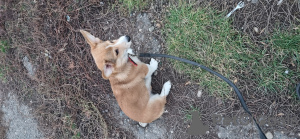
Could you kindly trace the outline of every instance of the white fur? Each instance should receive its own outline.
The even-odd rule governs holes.
[[[155,59],[151,58],[150,64],[147,64],[149,70],[146,76],[146,78],[151,77],[151,75],[155,72],[158,67],[158,63]]]
[[[134,51],[130,48],[128,50],[127,48],[127,53],[132,55],[136,55],[132,52]]]
[[[151,58],[150,64],[147,64],[148,70],[148,72],[145,78],[145,84],[151,96],[151,77],[152,75],[156,70],[158,66],[158,63],[155,59]]]
[[[168,82],[164,83],[160,96],[167,96],[168,95],[171,88],[171,82],[170,81],[166,81]]]
[[[114,46],[124,43],[128,43],[125,45],[129,48],[131,44],[131,42],[132,41],[128,42],[125,36],[123,36],[119,38],[116,43],[112,45],[108,45],[106,48],[106,49],[110,47],[114,47]]]
[[[143,127],[146,127],[147,125],[147,123],[143,123],[139,122],[139,125]]]

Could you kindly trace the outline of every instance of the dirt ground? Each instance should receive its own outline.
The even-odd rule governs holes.
[[[167,13],[167,6],[173,2],[154,0],[150,6],[143,10],[134,12],[126,16],[124,9],[120,8],[117,1],[104,0],[100,2],[91,0],[85,1],[49,1],[45,0],[37,1],[18,0],[1,1],[0,15],[1,19],[0,28],[1,39],[8,39],[12,46],[6,54],[1,53],[1,65],[5,65],[9,70],[5,71],[7,75],[5,83],[6,89],[14,91],[20,101],[35,110],[34,114],[39,123],[39,127],[46,138],[189,138],[246,138],[258,138],[256,128],[250,125],[241,127],[237,126],[227,126],[223,124],[214,124],[211,119],[215,113],[224,117],[232,117],[242,115],[246,115],[236,96],[232,93],[232,98],[226,100],[209,95],[198,85],[173,69],[170,61],[166,59],[158,59],[160,63],[157,72],[152,79],[153,92],[159,92],[164,82],[171,80],[173,86],[167,100],[166,111],[161,118],[150,124],[145,128],[138,126],[137,122],[131,120],[120,110],[112,93],[108,81],[101,78],[101,73],[97,68],[90,54],[89,48],[78,29],[84,29],[104,40],[115,39],[122,35],[130,35],[133,42],[133,49],[138,53],[167,53],[162,29],[164,25],[164,18]],[[264,116],[273,117],[279,121],[286,116],[298,117],[293,124],[277,124],[273,126],[266,124],[261,125],[264,132],[271,132],[275,137],[299,138],[300,128],[297,124],[300,120],[299,114],[300,108],[299,103],[291,104],[292,100],[287,92],[279,96],[262,94],[255,84],[247,82],[247,78],[251,78],[251,74],[236,85],[243,94],[249,108],[253,115],[258,118]],[[293,20],[300,16],[299,4],[295,1],[284,1],[281,7],[277,6],[275,1],[266,1],[262,0],[257,3],[246,2],[246,7],[232,15],[235,28],[250,36],[254,41],[258,41],[273,31],[275,26],[271,23],[278,20],[285,27],[298,23]],[[185,118],[195,109],[200,111],[202,121],[209,126],[209,132],[202,136],[193,136],[186,133],[192,121]],[[202,2],[196,2],[195,6],[213,6],[219,10],[228,12],[239,2],[236,0]],[[256,34],[252,31],[254,26],[264,31],[260,34]],[[196,95],[199,91],[203,92],[200,98]],[[231,132],[235,132],[230,136],[223,134]],[[143,58],[146,63],[151,59]],[[243,130],[246,134],[238,134]],[[5,130],[0,133],[5,134]]]

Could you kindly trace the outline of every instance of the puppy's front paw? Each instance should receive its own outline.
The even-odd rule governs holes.
[[[151,58],[150,65],[152,67],[156,70],[158,66],[158,63],[155,59]]]

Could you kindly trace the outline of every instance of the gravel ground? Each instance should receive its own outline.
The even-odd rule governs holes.
[[[31,109],[27,106],[20,103],[19,102],[17,98],[12,93],[8,93],[7,97],[3,97],[3,92],[0,92],[0,98],[4,98],[0,100],[1,103],[2,101],[2,106],[0,107],[3,112],[3,116],[2,119],[3,123],[2,124],[7,126],[8,128],[8,132],[7,130],[6,137],[9,139],[32,139],[43,138],[43,134],[38,130],[38,124],[36,120],[34,118]]]

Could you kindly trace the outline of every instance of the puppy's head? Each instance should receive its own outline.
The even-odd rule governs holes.
[[[128,36],[123,36],[116,40],[107,41],[103,41],[98,38],[95,37],[89,33],[83,30],[80,30],[80,31],[91,48],[91,53],[94,59],[97,66],[102,72],[102,76],[104,79],[108,79],[113,72],[117,69],[121,67],[127,63],[128,59],[128,54],[127,52],[130,47],[131,43],[130,37]]]

